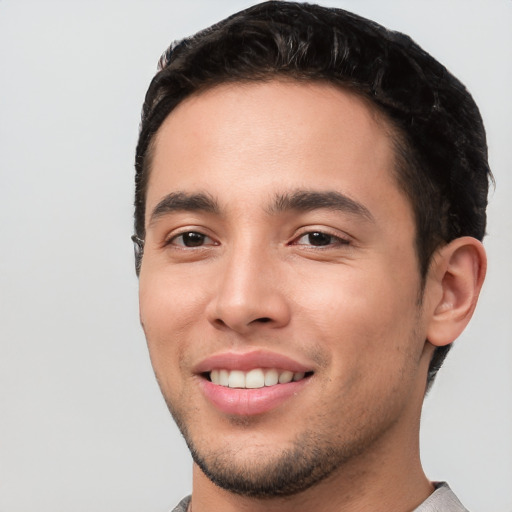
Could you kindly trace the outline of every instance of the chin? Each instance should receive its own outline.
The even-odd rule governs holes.
[[[174,417],[188,446],[194,461],[208,479],[218,486],[232,493],[243,496],[261,499],[291,496],[302,492],[316,485],[335,474],[342,473],[347,464],[368,447],[368,439],[356,439],[349,443],[336,443],[328,433],[307,431],[295,435],[294,439],[288,442],[286,448],[282,448],[285,443],[270,443],[265,446],[260,442],[251,448],[248,441],[239,438],[236,443],[221,439],[218,446],[191,432],[184,424],[181,418]],[[246,418],[237,418],[238,428],[247,428],[252,422]],[[236,439],[237,433],[231,435]]]

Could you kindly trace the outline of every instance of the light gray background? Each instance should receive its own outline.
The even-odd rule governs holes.
[[[138,1],[46,1],[0,0],[0,416],[0,512],[106,512],[165,511],[190,490],[190,460],[186,449],[171,420],[154,381],[137,315],[137,283],[133,270],[131,235],[133,159],[141,103],[159,56],[171,40],[185,36],[251,4],[252,0]],[[421,449],[426,470],[431,479],[447,479],[472,512],[512,512],[512,231],[511,184],[512,142],[512,2],[508,0],[419,1],[333,0],[325,4],[348,8],[393,28],[407,32],[465,82],[479,104],[488,130],[491,165],[497,179],[497,190],[491,193],[488,234],[489,273],[475,319],[456,345],[425,405]]]

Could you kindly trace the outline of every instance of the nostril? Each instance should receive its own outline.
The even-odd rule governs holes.
[[[254,321],[256,321],[262,323],[267,323],[271,321],[272,320],[268,317],[261,317],[263,318],[259,318]]]

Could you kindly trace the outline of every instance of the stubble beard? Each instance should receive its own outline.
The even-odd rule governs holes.
[[[293,447],[282,451],[277,455],[267,455],[265,459],[260,458],[254,467],[254,461],[234,464],[231,456],[225,453],[200,453],[191,441],[187,441],[190,450],[194,461],[208,478],[219,487],[236,494],[248,497],[263,499],[292,496],[304,491],[330,476],[344,463],[347,458],[334,450],[315,449],[316,442],[309,435],[303,434],[296,439]]]
[[[201,470],[214,484],[234,494],[259,499],[269,499],[296,495],[330,478],[341,478],[345,484],[350,484],[368,472],[368,465],[365,469],[363,459],[372,466],[376,461],[376,448],[398,421],[400,405],[392,401],[399,393],[399,388],[388,390],[387,399],[378,402],[371,414],[364,408],[354,416],[349,424],[333,426],[329,412],[312,417],[308,423],[317,427],[304,430],[296,434],[294,439],[288,442],[288,447],[279,449],[272,445],[260,451],[259,455],[243,456],[244,448],[235,448],[227,442],[220,448],[212,448],[196,442],[189,426],[192,422],[186,408],[174,407],[160,386],[170,412],[186,442],[194,461]],[[398,374],[404,376],[419,364],[418,356],[411,352]],[[255,428],[256,419],[232,417],[230,421],[241,429]],[[417,337],[416,326],[412,332],[411,341]],[[323,404],[317,404],[319,412]],[[187,403],[185,399],[176,402]]]
[[[374,440],[368,437],[352,439],[347,443],[340,432],[334,437],[325,432],[321,433],[307,430],[297,435],[288,448],[278,449],[269,447],[266,452],[249,458],[237,457],[240,450],[230,449],[228,443],[221,449],[216,450],[198,446],[195,442],[182,415],[168,403],[169,409],[188,446],[194,461],[208,479],[221,488],[238,495],[259,499],[267,499],[291,496],[298,494],[333,476],[350,461],[357,458],[372,445]],[[244,419],[232,420],[243,428]],[[349,479],[348,472],[344,472],[347,479]]]

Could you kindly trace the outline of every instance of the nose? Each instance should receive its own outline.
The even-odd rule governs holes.
[[[270,256],[257,249],[241,251],[235,251],[230,255],[226,255],[221,264],[221,270],[216,280],[217,285],[213,291],[211,300],[207,308],[207,315],[210,322],[218,329],[227,329],[242,334],[247,334],[262,328],[276,328],[283,327],[290,322],[290,311],[289,302],[286,297],[286,288],[282,274],[279,276],[279,264]]]

